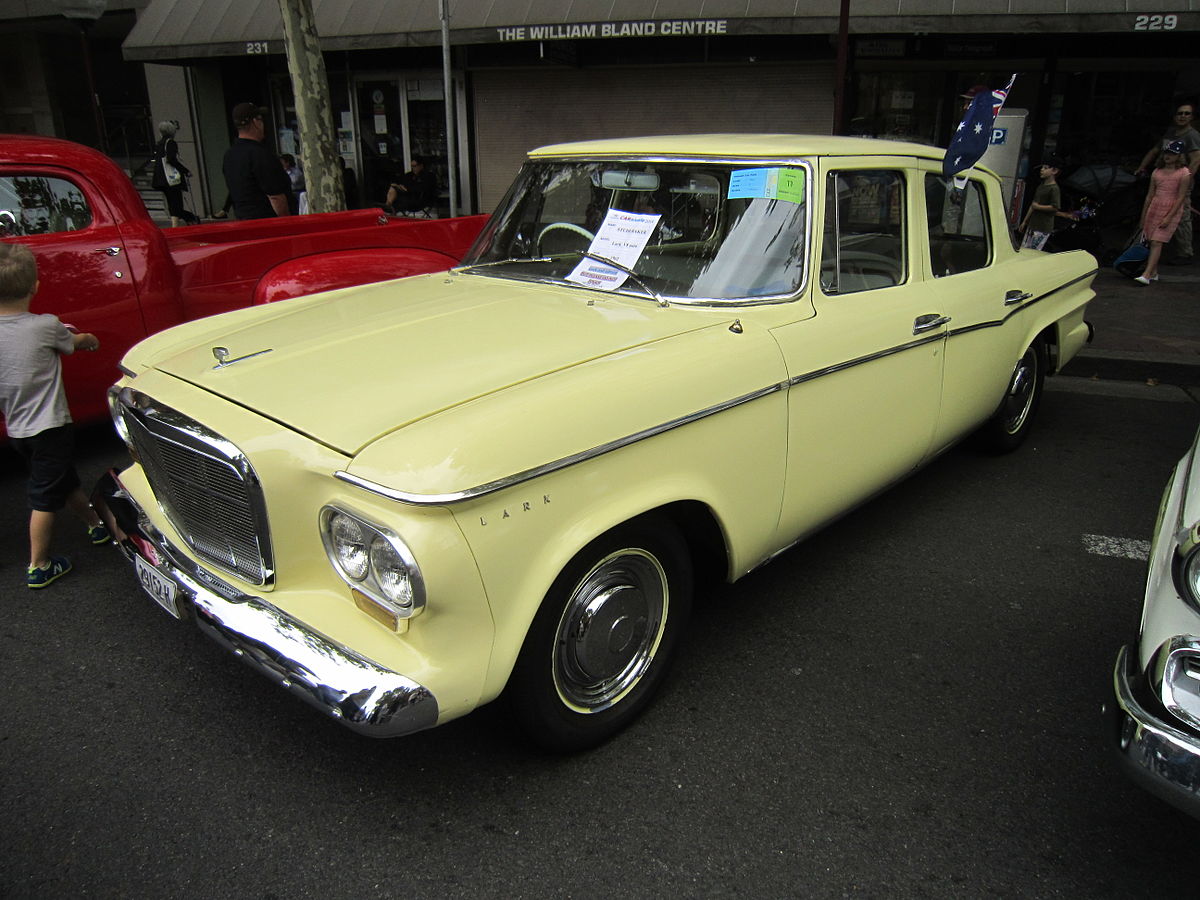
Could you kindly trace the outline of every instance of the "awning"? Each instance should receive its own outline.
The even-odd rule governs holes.
[[[566,0],[491,0],[487,2],[450,1],[450,43],[465,44],[599,38],[788,33],[828,33],[836,28],[836,15],[814,15],[805,0],[662,0]],[[282,22],[277,0],[150,0],[122,47],[128,60],[150,61],[222,56],[284,53]],[[322,48],[327,51],[440,45],[442,36],[438,0],[312,0],[315,24]]]
[[[508,0],[448,0],[451,44],[505,43],[583,39],[786,34],[837,34],[838,3],[803,0]],[[163,61],[210,57],[279,54],[285,53],[278,0],[149,0],[122,47],[126,60]],[[312,0],[316,30],[324,51],[438,46],[442,41],[438,0]],[[1022,32],[1062,34],[1129,30],[1130,16],[1123,14],[1050,12],[1023,14],[894,15],[856,11],[850,21],[851,35],[937,33],[1011,34],[1018,18]],[[1172,16],[1181,31],[1200,23],[1200,13],[1184,13]]]

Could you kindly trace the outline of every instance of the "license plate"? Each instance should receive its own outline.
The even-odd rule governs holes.
[[[176,597],[178,588],[175,582],[158,572],[154,567],[139,556],[135,556],[135,567],[139,581],[150,596],[175,618],[181,618],[176,601]]]

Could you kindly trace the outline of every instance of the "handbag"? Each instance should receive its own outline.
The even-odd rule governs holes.
[[[168,185],[173,186],[179,186],[182,182],[182,175],[178,169],[164,158],[161,162],[165,178]]]

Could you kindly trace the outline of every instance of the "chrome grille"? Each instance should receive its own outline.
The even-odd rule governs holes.
[[[273,581],[273,563],[265,506],[259,481],[248,461],[232,444],[191,419],[171,409],[156,405],[143,395],[130,396],[131,391],[118,401],[122,424],[157,499],[168,518],[198,556],[254,584],[267,585]]]

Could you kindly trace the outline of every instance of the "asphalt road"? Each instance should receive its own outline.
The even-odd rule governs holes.
[[[88,547],[74,522],[60,521],[60,542],[77,571],[39,595],[24,589],[23,477],[1,456],[0,663],[0,895],[7,897],[472,897],[1156,897],[1193,895],[1200,825],[1128,783],[1109,758],[1100,713],[1117,647],[1136,635],[1145,566],[1136,553],[1150,535],[1164,483],[1200,420],[1199,391],[1057,379],[1028,444],[1015,455],[993,459],[958,449],[736,585],[705,585],[678,668],[653,709],[627,733],[589,754],[553,758],[526,750],[491,707],[437,730],[393,741],[363,739],[326,720],[161,611],[140,589],[115,551]],[[103,432],[85,435],[80,468],[89,480],[124,454]]]

